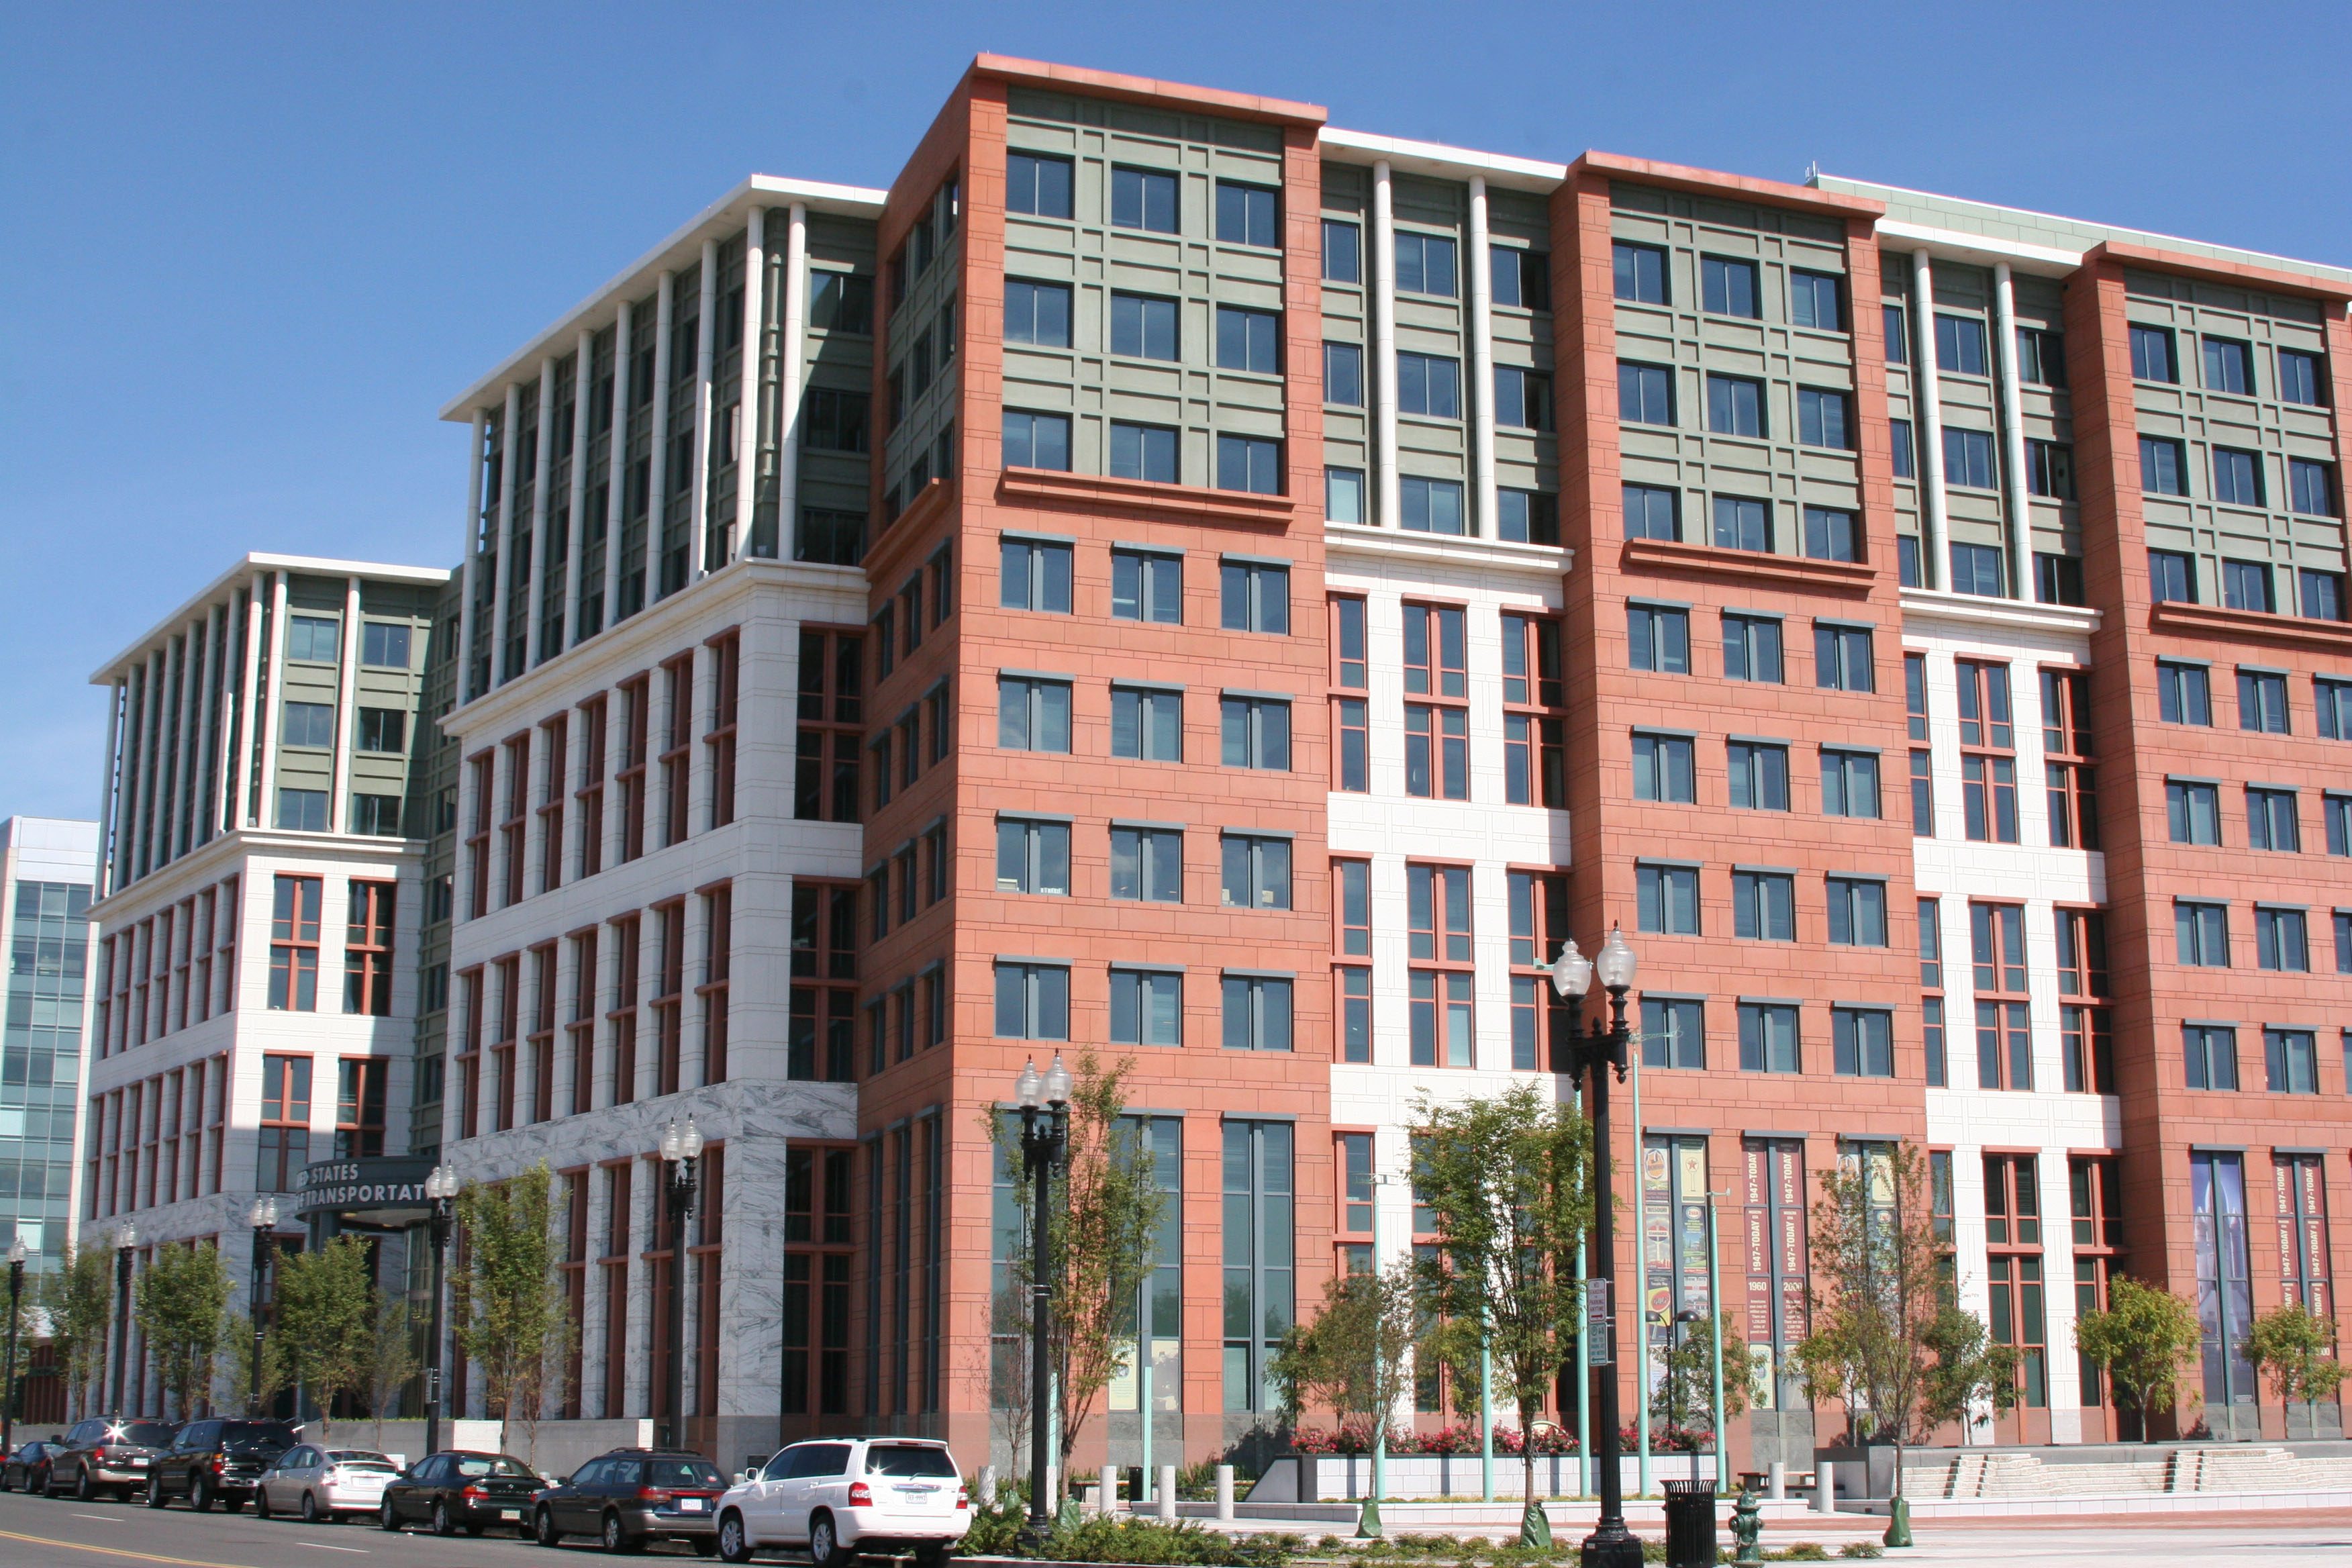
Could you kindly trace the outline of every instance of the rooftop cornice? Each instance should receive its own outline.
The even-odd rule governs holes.
[[[2097,609],[1906,587],[1901,591],[1900,601],[1906,626],[1915,620],[2010,630],[2034,630],[2084,637],[2097,630],[2103,616]]]
[[[91,674],[89,683],[102,686],[121,679],[125,670],[217,604],[226,603],[235,590],[256,574],[279,571],[332,577],[357,576],[379,581],[432,586],[446,584],[453,574],[449,569],[251,552],[237,561]]]
[[[1885,211],[1885,203],[1874,198],[1824,190],[1812,185],[1794,184],[1589,150],[1570,167],[1570,174],[1589,172],[1637,183],[1809,212],[1824,216],[1876,218]]]
[[[1384,159],[1398,172],[1456,180],[1480,174],[1492,185],[1549,195],[1568,176],[1568,165],[1330,127],[1324,128],[1318,146],[1333,162],[1368,165]]]

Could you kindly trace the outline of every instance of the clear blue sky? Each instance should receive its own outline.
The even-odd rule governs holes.
[[[104,736],[93,668],[247,549],[447,564],[461,542],[465,437],[434,415],[450,395],[748,172],[884,185],[974,52],[988,50],[1325,103],[1338,125],[1560,161],[1590,147],[1787,180],[1822,170],[2340,264],[2352,263],[2350,5],[1720,5],[1160,3],[527,4],[0,4],[0,812],[94,816]]]

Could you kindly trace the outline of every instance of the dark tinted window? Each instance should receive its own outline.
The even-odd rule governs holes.
[[[182,1429],[177,1440],[180,1446],[190,1447],[212,1447],[217,1443],[221,1423],[207,1421],[194,1423]]]
[[[845,1444],[816,1444],[806,1447],[804,1457],[795,1461],[793,1474],[814,1477],[839,1475],[846,1472],[850,1447]]]
[[[478,1454],[462,1454],[452,1457],[458,1475],[469,1479],[486,1477],[506,1477],[535,1479],[538,1473],[519,1461],[506,1457]]]
[[[959,1473],[949,1451],[943,1448],[913,1445],[878,1445],[868,1448],[865,1470],[870,1475],[917,1477],[954,1477]]]
[[[655,1459],[643,1462],[647,1485],[669,1488],[723,1488],[726,1484],[715,1467],[704,1461],[683,1459]]]
[[[173,1444],[175,1429],[172,1425],[155,1422],[132,1422],[123,1426],[121,1436],[110,1440],[153,1447],[168,1447]]]
[[[219,1423],[221,1446],[235,1448],[262,1448],[280,1450],[295,1446],[297,1436],[287,1425],[276,1422],[226,1421]]]
[[[622,1488],[633,1488],[638,1485],[642,1467],[639,1461],[621,1459],[605,1461],[605,1468],[600,1485]]]

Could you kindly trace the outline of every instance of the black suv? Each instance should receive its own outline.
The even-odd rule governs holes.
[[[717,1501],[728,1483],[709,1459],[690,1452],[625,1447],[590,1459],[564,1481],[539,1494],[532,1515],[532,1533],[541,1545],[553,1547],[569,1534],[597,1535],[607,1552],[637,1552],[653,1541],[677,1540],[688,1542],[704,1556],[715,1553]]]
[[[194,1510],[207,1512],[217,1500],[234,1513],[253,1495],[256,1482],[279,1454],[297,1444],[297,1436],[289,1426],[278,1421],[241,1419],[201,1419],[182,1426],[168,1450],[153,1459],[147,1479],[146,1505],[158,1509],[166,1507],[172,1496],[184,1494]]]
[[[152,1419],[110,1416],[82,1420],[68,1430],[60,1445],[51,1448],[43,1493],[53,1497],[62,1488],[79,1500],[89,1501],[106,1494],[123,1500],[147,1484],[154,1459],[173,1444],[173,1426]]]

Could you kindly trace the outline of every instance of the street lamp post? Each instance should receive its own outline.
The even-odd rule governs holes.
[[[1669,1412],[1669,1427],[1679,1429],[1682,1417],[1682,1381],[1683,1373],[1680,1353],[1688,1325],[1701,1321],[1704,1315],[1695,1308],[1685,1308],[1675,1314],[1673,1332],[1674,1380],[1670,1385]],[[1695,1444],[1690,1451],[1693,1479],[1696,1479],[1697,1452]]]
[[[276,1196],[266,1194],[255,1202],[248,1217],[253,1235],[252,1273],[249,1312],[252,1331],[251,1360],[249,1368],[247,1413],[250,1417],[261,1416],[260,1390],[264,1348],[264,1280],[273,1247],[274,1231],[279,1215]]]
[[[1024,1177],[1035,1182],[1032,1211],[1031,1354],[1032,1389],[1029,1512],[1022,1538],[1033,1545],[1044,1541],[1052,1524],[1046,1505],[1049,1466],[1047,1416],[1053,1384],[1048,1359],[1048,1319],[1053,1299],[1051,1247],[1048,1219],[1052,1176],[1066,1154],[1071,1077],[1057,1052],[1042,1080],[1032,1058],[1026,1062],[1014,1089],[1022,1117],[1021,1141]]]
[[[1618,1454],[1620,1418],[1618,1379],[1613,1355],[1615,1275],[1608,1085],[1612,1068],[1621,1082],[1626,1074],[1631,1034],[1624,1009],[1636,968],[1635,954],[1614,926],[1596,960],[1586,960],[1570,940],[1550,970],[1556,991],[1570,1004],[1566,1068],[1572,1075],[1589,1075],[1594,1147],[1593,1189],[1595,1208],[1592,1251],[1599,1273],[1587,1288],[1599,1287],[1601,1312],[1587,1312],[1587,1335],[1599,1334],[1591,1364],[1601,1371],[1596,1393],[1601,1512],[1595,1531],[1580,1543],[1580,1568],[1641,1568],[1641,1542],[1625,1528]],[[1588,1031],[1581,1026],[1581,1000],[1596,973],[1609,997],[1610,1019],[1605,1027],[1597,1016]]]
[[[427,1455],[438,1451],[442,1401],[442,1349],[444,1331],[443,1304],[447,1243],[451,1227],[453,1201],[460,1184],[452,1168],[442,1163],[428,1173],[424,1187],[430,1205],[429,1230],[431,1257],[428,1342],[426,1349],[425,1387],[425,1450]]]
[[[14,1240],[6,1255],[9,1273],[9,1317],[5,1400],[0,1400],[0,1455],[13,1451],[13,1425],[17,1403],[16,1365],[20,1320],[20,1303],[27,1251],[21,1236]]]
[[[685,1440],[682,1417],[684,1333],[684,1275],[687,1260],[684,1229],[692,1212],[697,1184],[696,1167],[705,1142],[689,1115],[682,1131],[674,1119],[665,1131],[659,1149],[667,1168],[665,1189],[670,1243],[670,1280],[665,1353],[667,1362],[664,1405],[666,1423],[663,1446],[677,1449]]]
[[[115,1232],[115,1244],[118,1253],[117,1274],[117,1327],[114,1375],[114,1415],[127,1415],[127,1352],[130,1331],[131,1287],[133,1254],[137,1244],[135,1226],[126,1223]]]

